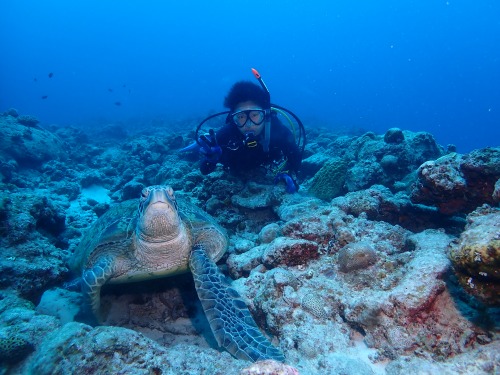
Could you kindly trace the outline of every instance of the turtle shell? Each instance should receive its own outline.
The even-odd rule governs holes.
[[[133,256],[135,243],[133,239],[137,224],[140,219],[138,209],[139,205],[138,200],[134,199],[114,205],[92,225],[81,241],[69,263],[71,269],[76,273],[80,273],[85,268],[89,266],[89,259],[95,259],[98,252],[102,254],[122,256],[129,258]],[[176,200],[179,214],[189,236],[191,236],[192,244],[202,246],[210,258],[216,262],[223,256],[227,249],[228,241],[227,235],[224,229],[218,225],[215,219],[193,204],[177,196]]]
[[[106,245],[114,243],[123,243],[123,248],[125,252],[131,245],[131,239],[137,223],[138,217],[138,203],[136,199],[133,199],[114,205],[99,218],[88,230],[77,247],[73,256],[69,263],[70,268],[76,273],[80,273],[85,266],[90,256],[97,249],[106,249]]]

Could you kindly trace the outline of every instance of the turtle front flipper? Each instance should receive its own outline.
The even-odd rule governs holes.
[[[109,280],[113,273],[113,266],[114,262],[108,257],[103,257],[96,262],[92,268],[86,269],[83,271],[82,278],[82,292],[84,299],[84,304],[86,309],[91,308],[91,312],[97,318],[98,322],[100,319],[99,309],[100,305],[100,294],[102,286]]]
[[[197,245],[193,249],[190,259],[190,267],[193,275],[198,296],[201,302],[213,333],[218,343],[236,358],[254,361],[269,359],[284,361],[284,356],[280,350],[272,345],[270,341],[260,332],[245,303],[241,298],[237,291],[230,287],[215,264],[207,255],[201,246]]]

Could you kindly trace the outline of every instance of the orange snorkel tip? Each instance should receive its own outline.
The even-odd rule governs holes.
[[[259,73],[255,68],[251,68],[252,73],[254,74],[255,78],[259,80],[261,79],[261,75]]]
[[[269,91],[262,78],[260,74],[255,68],[251,68],[251,70],[255,77],[259,82],[262,87],[269,96],[269,103],[270,101],[270,96]]]

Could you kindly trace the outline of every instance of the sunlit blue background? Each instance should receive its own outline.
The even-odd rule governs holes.
[[[299,1],[290,0],[210,1],[3,0],[0,4],[0,112],[13,107],[23,114],[35,115],[44,123],[84,126],[93,122],[126,122],[153,119],[202,119],[208,112],[223,110],[222,101],[231,84],[240,79],[254,79],[249,68],[258,68],[271,92],[273,102],[291,109],[303,119],[307,126],[319,125],[334,128],[360,128],[381,133],[391,127],[432,132],[441,144],[457,144],[459,153],[486,146],[500,146],[500,1],[383,0]]]

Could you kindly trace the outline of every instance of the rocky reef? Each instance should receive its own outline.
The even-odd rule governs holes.
[[[494,374],[500,371],[499,299],[500,231],[500,148],[487,148],[462,155],[438,145],[430,133],[416,133],[394,128],[383,134],[340,134],[308,124],[308,137],[298,193],[291,195],[262,170],[234,175],[220,168],[205,177],[197,170],[197,155],[177,151],[192,140],[194,124],[134,129],[106,123],[100,129],[40,126],[37,119],[10,110],[0,115],[3,134],[0,140],[0,222],[2,257],[0,264],[0,374],[118,373],[137,374],[405,374],[409,373]],[[259,327],[286,355],[286,364],[269,361],[251,363],[238,360],[218,347],[199,304],[190,274],[158,280],[104,288],[101,302],[105,319],[100,327],[89,325],[82,314],[82,295],[69,287],[74,278],[67,266],[85,231],[114,203],[137,198],[144,186],[169,183],[175,191],[210,213],[230,234],[230,249],[219,265],[246,302]]]

